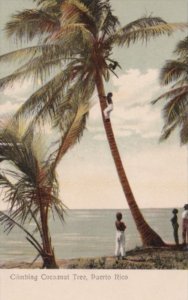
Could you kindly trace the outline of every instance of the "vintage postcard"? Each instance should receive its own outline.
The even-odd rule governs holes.
[[[50,300],[62,297],[66,300],[73,299],[115,299],[123,296],[128,299],[159,300],[188,300],[188,178],[187,153],[188,135],[188,0],[0,0],[0,221],[0,300],[31,300],[41,297]]]

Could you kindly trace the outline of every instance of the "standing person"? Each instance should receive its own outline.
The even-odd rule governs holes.
[[[113,95],[110,91],[105,98],[106,98],[107,106],[104,110],[104,112],[103,110],[104,114],[105,120],[110,120],[110,114],[113,109],[113,104],[112,97]]]
[[[119,260],[121,256],[121,258],[124,259],[126,255],[125,248],[125,236],[124,231],[125,233],[126,226],[122,220],[122,213],[120,212],[119,211],[116,215],[116,220],[115,224],[116,230],[116,240],[115,251],[115,255]]]
[[[182,214],[182,234],[183,244],[187,245],[185,244],[187,243],[188,245],[188,204],[185,204],[184,206],[184,210]]]
[[[177,213],[178,215],[178,211],[176,208],[172,210],[173,216],[171,219],[171,221],[173,228],[173,232],[174,238],[176,245],[179,245],[179,241],[178,232],[179,227]]]

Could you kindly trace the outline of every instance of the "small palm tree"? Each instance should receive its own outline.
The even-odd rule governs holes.
[[[116,74],[115,66],[121,66],[113,59],[113,46],[128,46],[139,40],[146,41],[164,34],[169,35],[176,30],[185,28],[185,24],[169,24],[157,17],[143,17],[125,26],[121,27],[117,17],[113,15],[109,0],[61,0],[36,0],[39,9],[21,11],[13,16],[11,21],[6,26],[6,32],[9,37],[13,36],[18,40],[30,41],[38,37],[39,45],[20,49],[0,57],[0,61],[17,61],[23,64],[10,75],[0,80],[0,87],[4,88],[17,80],[31,78],[36,82],[41,82],[42,86],[25,102],[15,116],[16,118],[21,114],[32,116],[32,124],[47,118],[54,121],[62,129],[62,115],[65,110],[71,111],[73,103],[78,99],[82,99],[85,103],[89,102],[93,92],[97,91],[101,108],[103,122],[110,148],[121,184],[129,206],[144,245],[164,245],[164,243],[145,221],[139,209],[126,176],[110,122],[105,122],[103,112],[106,107],[104,81],[108,81],[111,74]],[[85,127],[86,113],[79,121],[79,136],[81,136]],[[57,157],[59,161],[64,152],[64,146]]]
[[[6,167],[0,169],[0,185],[5,192],[4,202],[5,201],[9,203],[9,209],[8,214],[0,211],[0,223],[5,225],[5,231],[9,232],[15,226],[17,226],[23,230],[27,235],[27,240],[34,246],[38,253],[42,257],[44,267],[49,268],[57,268],[53,247],[52,247],[48,224],[49,210],[57,213],[61,220],[63,220],[63,213],[64,211],[62,203],[58,198],[58,186],[55,174],[50,163],[48,161],[48,155],[45,154],[46,150],[40,142],[41,138],[41,134],[35,134],[35,137],[24,130],[20,130],[20,126],[15,126],[7,129],[1,136],[0,141],[0,153],[3,160],[6,160]],[[36,228],[40,235],[41,243],[35,238],[33,233],[29,232],[26,225],[30,220],[34,221]]]
[[[6,224],[5,231],[9,232],[16,225],[27,234],[27,239],[35,248],[43,260],[43,266],[47,268],[58,268],[55,258],[54,250],[52,246],[48,223],[49,216],[49,212],[57,214],[62,222],[63,220],[64,206],[58,196],[58,183],[56,177],[56,168],[60,160],[66,153],[77,141],[82,130],[83,122],[80,122],[88,112],[89,108],[85,103],[76,101],[75,105],[72,104],[72,109],[62,114],[62,121],[64,121],[61,130],[61,139],[56,131],[55,138],[50,142],[46,140],[37,127],[28,128],[26,121],[20,118],[9,123],[2,131],[0,135],[0,152],[1,162],[6,160],[6,169],[0,168],[0,186],[5,192],[4,200],[9,204],[9,213],[0,212],[0,224]],[[36,231],[40,233],[41,243],[34,236],[34,234],[29,232],[24,225],[32,220],[36,225]]]
[[[161,71],[160,76],[160,81],[161,85],[165,86],[171,84],[170,89],[152,102],[154,104],[163,99],[167,102],[163,109],[163,116],[164,122],[163,131],[161,136],[161,140],[167,139],[178,126],[180,130],[180,140],[182,144],[188,143],[188,36],[185,39],[179,42],[174,52],[178,56],[176,60],[171,60],[167,61]]]

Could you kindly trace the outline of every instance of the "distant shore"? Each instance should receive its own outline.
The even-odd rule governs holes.
[[[118,260],[114,257],[110,256],[103,257],[83,258],[69,259],[65,259],[57,260],[58,265],[60,269],[171,269],[188,270],[188,249],[173,249],[173,250],[166,248],[138,248],[127,252],[126,259],[122,260]],[[17,262],[9,261],[4,263],[0,263],[0,269],[40,269],[43,264],[39,261],[34,262],[33,264],[25,262]]]

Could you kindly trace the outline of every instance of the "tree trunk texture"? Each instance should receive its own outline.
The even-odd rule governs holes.
[[[137,228],[142,240],[143,246],[157,246],[155,247],[165,246],[165,244],[159,235],[148,225],[143,216],[137,204],[132,191],[124,169],[119,152],[115,139],[110,121],[106,121],[104,117],[103,112],[106,107],[105,93],[104,88],[103,81],[101,75],[98,73],[96,76],[96,84],[98,92],[100,103],[103,122],[111,152],[121,184],[123,191],[128,203],[131,212]]]
[[[48,223],[48,219],[49,201],[49,197],[48,193],[44,190],[39,188],[39,192],[38,190],[40,201],[40,214],[42,231],[42,235],[43,253],[42,257],[43,261],[43,268],[51,269],[58,268],[58,266],[56,262],[54,251],[52,248],[51,239],[49,232]]]

